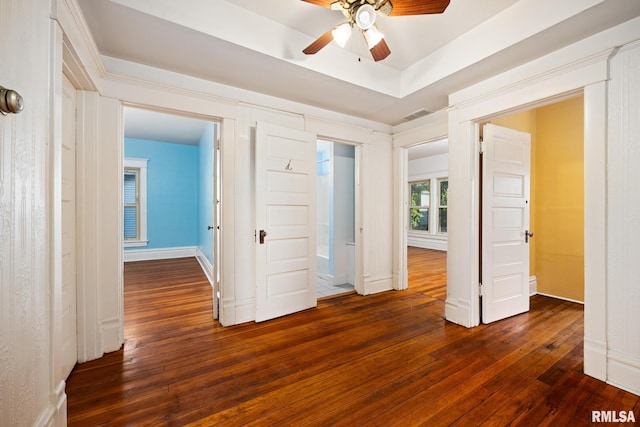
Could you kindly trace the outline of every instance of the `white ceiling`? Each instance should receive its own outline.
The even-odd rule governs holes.
[[[185,117],[129,107],[125,107],[124,112],[124,136],[128,138],[174,143],[190,145],[198,145],[207,125],[206,121]]]
[[[444,14],[398,17],[379,16],[378,24],[393,54],[376,64],[370,57],[359,35],[355,34],[344,50],[331,43],[314,56],[306,56],[301,51],[316,38],[344,19],[342,13],[297,0],[95,0],[78,0],[99,50],[105,59],[114,58],[143,64],[390,125],[402,123],[405,117],[418,110],[436,111],[448,106],[448,94],[640,15],[640,0],[452,0]]]

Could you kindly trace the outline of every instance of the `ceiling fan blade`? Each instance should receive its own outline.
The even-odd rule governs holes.
[[[370,52],[376,62],[385,59],[391,52],[387,44],[383,38],[379,43],[377,43],[374,47],[370,49]]]
[[[308,55],[311,55],[316,53],[328,44],[334,39],[332,34],[333,28],[326,32],[308,46],[302,52]]]
[[[400,16],[443,13],[450,3],[450,0],[391,0],[393,8],[388,16]]]
[[[331,4],[335,2],[335,0],[301,0],[303,1],[320,6],[328,8],[331,8]]]

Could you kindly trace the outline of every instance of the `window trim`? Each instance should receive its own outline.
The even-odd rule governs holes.
[[[409,181],[409,209],[408,213],[409,217],[409,226],[408,228],[410,232],[429,233],[431,232],[431,213],[432,209],[431,207],[432,197],[431,184],[432,184],[430,179],[426,179],[422,180]],[[421,184],[424,183],[429,183],[429,199],[427,205],[413,205],[412,194],[412,186],[415,184]],[[413,229],[411,223],[411,215],[412,209],[416,209],[420,210],[425,209],[427,210],[427,230]]]
[[[447,233],[439,232],[440,207],[447,208],[449,206],[440,206],[440,182],[449,180],[448,176],[442,175],[429,174],[427,175],[418,175],[411,177],[408,181],[408,213],[408,219],[407,232],[415,236],[422,235],[431,238],[447,238]],[[416,207],[411,205],[411,184],[429,182],[430,193],[429,210],[429,221],[428,230],[417,230],[411,228],[411,209]]]
[[[441,186],[442,182],[446,181],[448,186],[449,177],[436,178],[437,186],[437,217],[436,228],[435,233],[439,235],[445,235],[447,234],[446,230],[445,232],[440,231],[440,224],[441,226],[440,217],[440,209],[444,209],[448,212],[448,196],[447,199],[447,204],[442,206],[441,202],[441,198],[442,190]],[[448,223],[447,228],[448,230]]]
[[[137,220],[137,223],[139,227],[138,239],[123,239],[124,247],[143,247],[148,245],[147,226],[147,167],[148,159],[140,158],[125,158],[123,164],[124,168],[122,175],[123,181],[125,170],[130,169],[137,170],[139,179],[138,186],[138,198],[139,212]],[[124,202],[122,210],[124,211]]]

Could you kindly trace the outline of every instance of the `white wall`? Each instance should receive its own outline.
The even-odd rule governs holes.
[[[623,47],[610,61],[611,78],[609,85],[608,120],[607,184],[608,197],[607,282],[607,381],[640,395],[640,263],[640,244],[637,239],[640,234],[640,146],[640,105],[637,98],[640,93],[640,42]]]
[[[66,415],[64,382],[60,382],[56,350],[60,313],[59,301],[60,289],[51,264],[58,249],[54,244],[53,231],[60,212],[54,215],[54,206],[48,201],[59,184],[49,180],[54,168],[59,172],[59,165],[54,165],[53,131],[59,132],[61,122],[51,109],[51,105],[60,105],[60,78],[52,81],[50,67],[61,66],[61,40],[58,26],[50,18],[49,0],[3,0],[0,6],[0,57],[0,85],[17,91],[24,97],[24,111],[17,115],[0,116],[0,400],[0,426],[63,425]]]

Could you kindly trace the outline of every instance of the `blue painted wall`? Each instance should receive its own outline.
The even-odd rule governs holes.
[[[206,229],[209,225],[213,226],[213,210],[214,202],[213,198],[214,190],[213,186],[214,168],[213,160],[214,130],[214,123],[208,123],[206,128],[201,137],[198,148],[199,152],[199,203],[198,246],[200,250],[213,265],[213,230]]]
[[[198,246],[199,195],[199,146],[194,146],[154,141],[125,138],[125,157],[148,158],[147,181],[148,238],[149,243],[146,249],[169,248],[189,246]]]

